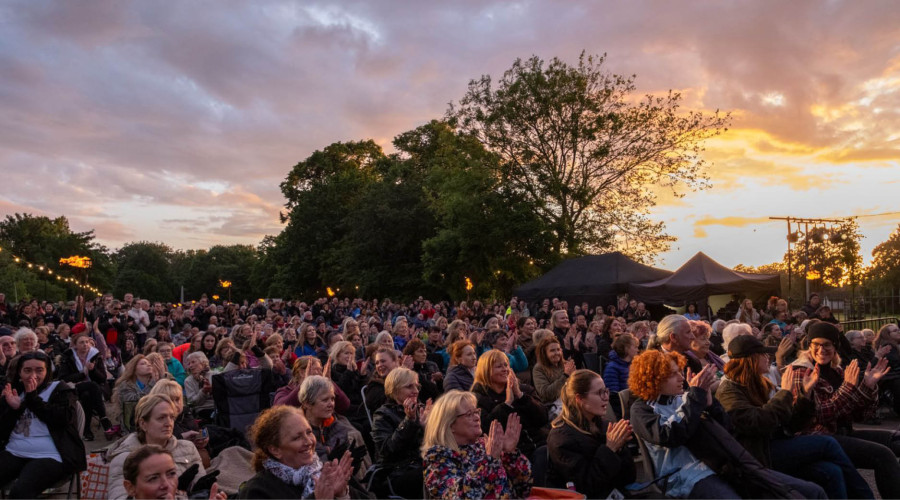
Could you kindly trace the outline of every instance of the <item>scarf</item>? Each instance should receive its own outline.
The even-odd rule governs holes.
[[[91,347],[88,352],[83,362],[77,352],[73,348],[73,353],[76,365],[78,371],[84,373],[85,375],[89,375],[89,371],[86,369],[85,362],[88,361],[100,351],[94,347]]]
[[[295,486],[303,486],[303,498],[312,497],[315,487],[315,482],[320,476],[322,465],[318,458],[319,457],[315,457],[313,463],[296,469],[272,459],[267,459],[263,464],[263,468],[287,484]]]

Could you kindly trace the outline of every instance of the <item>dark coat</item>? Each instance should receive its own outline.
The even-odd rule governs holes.
[[[78,370],[75,358],[76,354],[72,348],[65,351],[62,355],[57,370],[57,379],[76,384],[90,380],[101,386],[106,384],[107,380],[107,373],[102,355],[98,352],[93,359],[94,367],[89,373],[89,379],[83,372]]]
[[[5,399],[0,400],[0,444],[5,449],[11,434],[20,417],[27,407],[40,420],[47,425],[54,443],[65,465],[75,471],[82,471],[87,469],[85,449],[77,423],[76,405],[78,401],[77,394],[73,385],[60,381],[46,403],[40,398],[37,390],[27,394],[22,405],[16,411],[6,404]]]
[[[420,449],[424,435],[424,428],[418,422],[407,419],[403,407],[390,399],[374,413],[372,436],[376,450],[376,463],[392,467],[399,466],[415,462],[421,467],[421,456]]]
[[[447,391],[455,389],[465,391],[469,391],[474,383],[474,376],[470,370],[466,367],[458,364],[450,368],[443,382],[444,391]]]
[[[764,406],[758,406],[751,402],[747,389],[743,386],[725,377],[720,384],[716,392],[716,398],[721,404],[729,415],[734,429],[735,438],[763,465],[771,466],[770,440],[775,437],[787,437],[784,430],[790,422],[793,411],[793,397],[790,391],[786,390],[779,391]]]
[[[237,496],[240,499],[272,499],[303,498],[303,486],[291,486],[267,471],[261,471],[240,486]],[[313,495],[304,498],[315,498]]]
[[[485,434],[489,433],[492,421],[497,420],[505,427],[510,414],[517,413],[521,420],[522,430],[518,448],[525,456],[530,456],[536,448],[546,443],[548,415],[546,410],[535,397],[533,388],[524,384],[519,385],[523,396],[513,402],[512,406],[505,404],[506,397],[504,393],[497,393],[492,389],[476,382],[470,391],[475,394],[481,414],[481,425]]]
[[[566,422],[550,431],[547,442],[551,465],[548,478],[551,486],[563,488],[568,481],[574,482],[576,490],[584,494],[589,498],[607,498],[614,487],[623,490],[626,485],[634,482],[636,478],[634,459],[625,445],[616,453],[606,446],[606,433],[598,430],[605,428],[598,418],[594,434],[587,434],[576,429]]]

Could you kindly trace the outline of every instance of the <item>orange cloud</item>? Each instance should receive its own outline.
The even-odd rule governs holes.
[[[728,216],[724,217],[704,217],[694,222],[694,237],[699,238],[706,238],[708,234],[703,227],[707,226],[717,225],[738,228],[750,225],[754,225],[771,222],[768,217],[753,217]]]

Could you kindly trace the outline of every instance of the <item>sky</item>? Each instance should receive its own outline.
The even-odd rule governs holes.
[[[216,244],[256,244],[266,235],[280,233],[279,213],[285,201],[278,187],[293,165],[335,141],[373,139],[390,152],[392,137],[439,117],[464,95],[469,80],[488,74],[498,78],[518,57],[558,58],[575,64],[580,53],[606,54],[605,69],[616,74],[635,75],[638,94],[682,93],[684,110],[732,112],[731,129],[705,145],[711,188],[677,197],[662,193],[652,213],[678,241],[659,259],[660,267],[675,269],[700,250],[727,266],[767,264],[781,259],[786,250],[786,224],[770,216],[821,217],[859,216],[864,260],[900,224],[900,7],[893,1],[637,1],[495,2],[462,0],[451,2],[352,1],[218,1],[170,2],[110,0],[89,2],[10,0],[0,6],[0,217],[16,212],[68,217],[74,231],[94,230],[98,241],[113,249],[131,241],[159,241],[179,249],[206,248]]]

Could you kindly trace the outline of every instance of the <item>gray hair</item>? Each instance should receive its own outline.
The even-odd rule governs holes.
[[[734,323],[726,325],[722,334],[723,340],[723,349],[728,350],[728,347],[731,341],[735,338],[742,335],[752,335],[752,330],[749,324],[743,323]]]
[[[209,361],[207,357],[204,353],[200,351],[196,351],[189,354],[185,357],[185,365],[195,359],[199,360],[206,368],[209,368]]]
[[[25,327],[23,327],[16,331],[15,335],[15,339],[17,343],[26,338],[26,337],[30,337],[37,341],[37,337],[36,333],[32,330]]]
[[[390,339],[391,340],[391,344],[393,344],[393,338],[391,334],[387,331],[383,330],[377,334],[375,340],[375,344],[379,344],[386,338]]]
[[[726,323],[725,321],[721,319],[717,319],[711,325],[714,332],[719,333],[721,333]]]
[[[333,389],[332,381],[322,376],[310,376],[305,378],[301,385],[298,395],[298,399],[301,404],[312,404],[325,392]]]
[[[852,342],[855,338],[860,337],[864,337],[864,335],[862,331],[858,330],[849,330],[851,331],[846,332],[845,336],[847,340]]]
[[[657,339],[661,345],[669,344],[671,335],[679,330],[683,324],[689,326],[688,319],[682,315],[672,314],[664,317],[659,323],[657,327]]]

